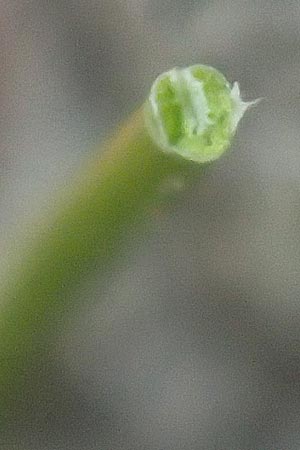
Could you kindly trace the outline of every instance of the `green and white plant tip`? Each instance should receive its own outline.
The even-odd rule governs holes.
[[[202,163],[212,161],[218,158],[229,146],[238,124],[248,107],[257,102],[244,102],[241,98],[238,83],[234,83],[232,87],[222,74],[212,67],[203,65],[195,65],[185,68],[175,68],[159,76],[153,84],[145,109],[146,122],[150,133],[157,145],[167,152],[176,153],[187,159]]]
[[[227,149],[239,121],[251,103],[242,102],[236,82],[232,88],[222,74],[210,67],[197,65],[183,69],[174,69],[163,74],[155,81],[144,107],[128,118],[104,146],[104,152],[97,153],[80,172],[58,199],[46,207],[36,226],[31,225],[21,240],[15,239],[7,259],[7,273],[0,281],[0,424],[6,421],[8,411],[15,413],[14,403],[23,397],[23,389],[27,380],[31,381],[30,369],[37,366],[55,330],[62,327],[63,317],[67,317],[74,302],[72,292],[88,272],[95,266],[105,274],[125,243],[127,234],[132,233],[136,225],[160,204],[164,186],[175,186],[178,179],[187,185],[202,172],[202,164],[215,160]]]

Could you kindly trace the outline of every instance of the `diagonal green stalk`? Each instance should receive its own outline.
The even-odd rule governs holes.
[[[93,162],[76,182],[76,186],[66,194],[63,203],[52,211],[54,216],[32,231],[35,235],[33,243],[13,272],[5,287],[1,300],[2,307],[0,317],[0,412],[4,402],[11,401],[16,391],[16,384],[21,382],[27,367],[33,363],[34,356],[39,354],[45,339],[57,320],[60,320],[71,299],[70,290],[95,261],[105,267],[119,250],[129,228],[141,220],[147,211],[160,196],[160,187],[164,181],[177,174],[188,176],[192,171],[191,162],[165,154],[158,149],[149,136],[143,124],[143,116],[140,112],[129,120],[127,124],[109,144],[107,152],[101,160]]]
[[[159,92],[162,115],[162,125],[167,124],[163,138],[168,139],[168,125],[172,150],[161,151],[160,136],[154,136],[158,118],[158,111],[152,97],[152,104],[146,108],[148,116],[146,127],[142,109],[133,115],[108,143],[103,158],[93,160],[74,182],[72,187],[53,208],[42,223],[32,229],[26,239],[30,242],[22,256],[18,256],[1,288],[0,299],[0,418],[4,416],[19,396],[29,369],[40,355],[52,331],[57,327],[72,305],[72,291],[82,277],[96,264],[106,269],[120,250],[126,239],[126,233],[147,216],[147,212],[161,196],[161,186],[178,175],[188,183],[195,173],[199,173],[202,166],[190,160],[195,159],[204,162],[217,158],[221,152],[220,139],[224,136],[224,149],[228,146],[229,134],[233,132],[227,118],[221,117],[216,106],[215,116],[224,128],[217,137],[214,129],[206,131],[198,125],[199,134],[195,134],[195,126],[185,126],[183,122],[186,107],[193,123],[204,115],[198,109],[202,107],[189,99],[192,92],[200,100],[203,96],[203,92],[197,96],[194,89],[202,89],[200,82],[194,83],[190,93],[188,83],[190,78],[184,73],[184,77],[171,78],[175,84],[167,87],[167,93]],[[216,157],[211,157],[213,149],[202,148],[210,139],[209,132],[218,144]],[[191,155],[183,157],[182,143],[191,144]],[[182,89],[181,97],[183,109],[179,111],[176,89]],[[197,140],[200,153],[206,152],[210,157],[195,157]],[[179,135],[181,140],[178,153],[173,143]],[[231,105],[226,97],[225,110],[229,110]],[[205,115],[210,104],[205,104]],[[212,115],[207,121],[211,127]],[[175,122],[170,121],[176,112]],[[201,135],[205,131],[205,140]]]

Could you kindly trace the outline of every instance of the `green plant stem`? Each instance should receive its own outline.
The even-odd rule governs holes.
[[[166,154],[156,147],[145,128],[143,115],[140,110],[120,129],[115,138],[109,140],[102,158],[95,159],[75,181],[72,187],[47,214],[45,220],[30,232],[28,248],[13,266],[9,277],[1,287],[0,308],[0,416],[3,416],[19,395],[29,370],[41,353],[51,332],[58,326],[67,311],[72,305],[72,291],[84,273],[96,264],[104,269],[120,251],[128,232],[141,220],[160,197],[160,189],[164,182],[179,174],[188,181],[193,171],[200,172],[200,166],[176,156]]]

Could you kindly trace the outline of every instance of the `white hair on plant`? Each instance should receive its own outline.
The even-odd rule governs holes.
[[[184,84],[183,88],[188,94],[188,101],[186,104],[185,114],[186,120],[187,125],[194,134],[198,134],[203,132],[211,122],[209,118],[209,114],[210,110],[205,94],[202,82],[196,79],[192,74],[190,68],[186,68],[179,71],[182,84]]]
[[[231,91],[231,95],[234,107],[233,106],[232,128],[233,133],[236,129],[239,122],[248,108],[252,106],[254,106],[262,99],[257,99],[253,101],[246,102],[242,100],[240,93],[239,83],[235,82],[234,83]]]

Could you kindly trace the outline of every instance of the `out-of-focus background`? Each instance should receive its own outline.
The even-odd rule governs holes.
[[[243,119],[231,150],[195,187],[192,193],[181,196],[176,204],[151,218],[147,233],[131,239],[126,257],[105,282],[94,272],[76,294],[81,305],[58,335],[33,391],[23,398],[23,410],[7,430],[0,430],[0,450],[99,450],[300,450],[300,4],[299,0],[25,0],[2,0],[0,7],[0,181],[0,262],[4,263],[8,240],[67,182],[93,150],[126,115],[144,101],[154,77],[171,67],[202,63],[216,66],[231,81],[239,81],[245,99],[263,98],[262,102]]]

